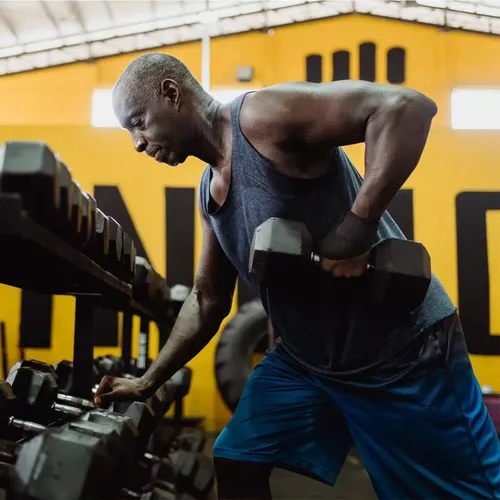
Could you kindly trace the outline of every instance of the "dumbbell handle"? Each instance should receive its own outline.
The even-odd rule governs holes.
[[[316,264],[320,264],[322,258],[319,254],[312,252],[310,257],[311,261],[315,263]],[[366,271],[368,271],[372,269],[374,267],[373,264],[369,263],[366,266]]]
[[[79,408],[63,404],[58,403],[54,403],[51,408],[55,411],[70,415],[75,417],[79,417],[83,415],[85,411]]]
[[[37,433],[41,433],[48,429],[47,427],[33,422],[21,420],[10,416],[9,422],[9,426],[11,426],[23,430],[27,432]]]
[[[95,408],[94,404],[89,400],[68,395],[59,393],[57,399],[62,402],[71,405],[81,407],[81,408],[90,410]]]

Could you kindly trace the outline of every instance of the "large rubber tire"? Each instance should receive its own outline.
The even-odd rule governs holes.
[[[253,370],[252,362],[253,354],[268,344],[268,318],[260,300],[256,299],[242,305],[237,313],[227,324],[221,333],[217,346],[215,356],[215,375],[218,389],[225,404],[231,412],[234,412],[248,380]]]

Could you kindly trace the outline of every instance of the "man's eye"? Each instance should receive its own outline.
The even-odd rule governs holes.
[[[138,127],[142,126],[143,122],[143,119],[141,118],[136,118],[138,119],[134,119],[132,122],[133,127]]]

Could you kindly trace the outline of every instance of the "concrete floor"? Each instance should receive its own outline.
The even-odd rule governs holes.
[[[347,459],[334,487],[330,487],[319,482],[288,471],[275,469],[271,476],[271,488],[274,500],[376,500],[376,496],[373,490],[370,479],[359,458],[353,450]],[[215,436],[209,436],[205,450],[210,457]],[[216,491],[208,498],[212,500],[217,498]]]

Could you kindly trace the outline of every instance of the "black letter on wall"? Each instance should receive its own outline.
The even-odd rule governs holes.
[[[194,254],[195,210],[195,201],[196,191],[192,188],[165,188],[166,206],[166,248],[167,260],[166,264],[167,274],[166,279],[170,287],[176,284],[180,284],[193,287]]]
[[[458,269],[459,311],[467,343],[468,350],[471,354],[486,355],[500,355],[500,337],[492,335],[490,331],[490,299],[486,221],[486,210],[500,210],[500,192],[462,192],[456,198],[457,249],[458,255]]]

